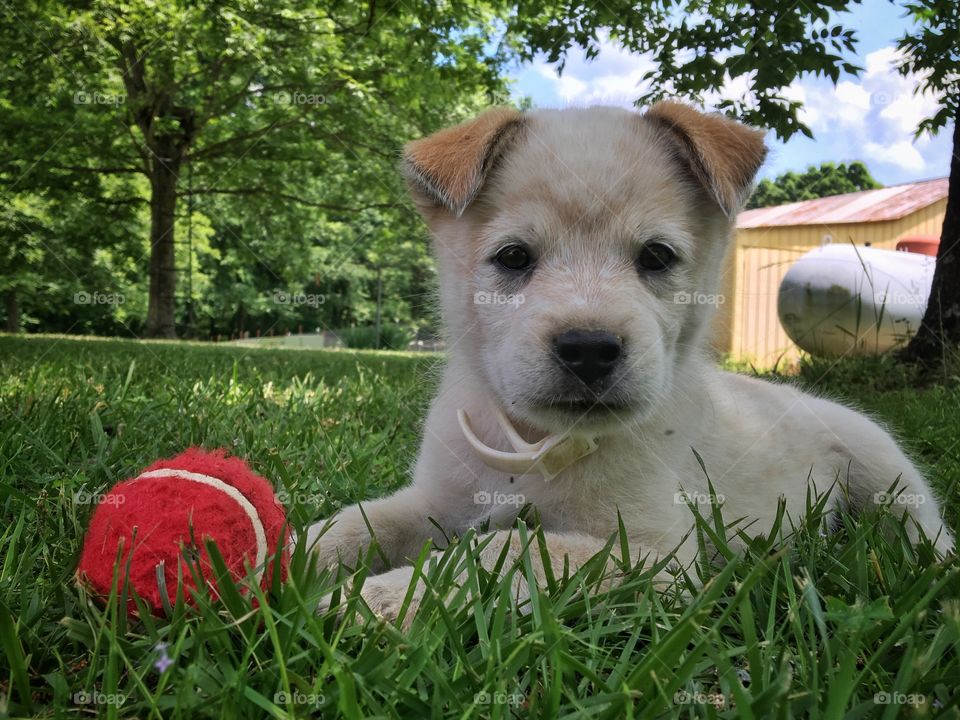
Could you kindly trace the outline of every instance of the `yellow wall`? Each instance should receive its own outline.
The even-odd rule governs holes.
[[[719,307],[714,327],[714,347],[738,361],[750,362],[759,368],[781,367],[797,362],[800,352],[783,331],[777,316],[777,296],[781,280],[789,267],[800,255],[822,245],[829,238],[834,243],[852,243],[893,250],[901,237],[917,235],[939,236],[946,206],[946,198],[898,220],[885,222],[812,225],[743,229],[737,231],[736,242],[726,258],[721,286],[726,301]]]

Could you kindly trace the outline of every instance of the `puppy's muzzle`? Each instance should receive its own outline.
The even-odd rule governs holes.
[[[609,376],[620,362],[623,352],[622,338],[605,331],[595,330],[573,329],[556,336],[553,341],[553,354],[558,363],[565,369],[585,384],[590,385]]]

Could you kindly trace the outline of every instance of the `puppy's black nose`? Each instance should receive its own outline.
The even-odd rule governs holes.
[[[574,329],[565,332],[554,338],[554,352],[560,364],[583,382],[589,384],[610,374],[622,355],[622,339],[608,332],[591,330]]]

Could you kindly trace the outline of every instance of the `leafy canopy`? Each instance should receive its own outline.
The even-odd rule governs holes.
[[[824,162],[819,166],[809,166],[803,173],[787,172],[772,180],[768,179],[761,180],[747,204],[747,209],[776,206],[783,204],[883,187],[870,174],[863,162],[855,161],[849,164],[843,163]]]
[[[915,92],[931,92],[941,98],[940,106],[934,116],[921,121],[916,133],[939,131],[951,120],[960,116],[960,5],[954,0],[914,0],[903,5],[916,24],[912,33],[908,32],[899,40],[898,47],[904,54],[904,60],[899,69],[902,74],[915,74],[921,78]]]

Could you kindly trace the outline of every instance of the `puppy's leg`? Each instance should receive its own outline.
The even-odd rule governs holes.
[[[432,514],[434,505],[417,486],[413,485],[388,497],[347,507],[332,518],[320,521],[310,526],[307,531],[308,550],[314,553],[317,563],[322,567],[331,567],[341,560],[352,565],[364,553],[372,540],[371,528],[388,566],[399,565],[418,555],[424,543],[429,540],[443,541],[441,533],[429,518],[433,517],[442,522],[442,518]],[[382,570],[385,566],[380,554],[375,554],[371,561],[374,571]]]
[[[942,555],[954,551],[954,537],[940,516],[939,504],[931,487],[915,468],[911,465],[901,474],[892,493],[889,489],[893,483],[888,474],[881,473],[864,463],[852,463],[849,472],[851,498],[858,507],[867,507],[874,505],[889,505],[891,511],[899,517],[905,514],[911,518],[905,526],[912,542],[916,543],[919,539],[918,526]]]
[[[847,474],[850,499],[855,509],[887,504],[898,517],[907,514],[912,519],[906,525],[913,543],[919,539],[918,526],[935,545],[938,551],[945,554],[954,551],[954,537],[941,518],[939,503],[932,488],[885,430],[865,418],[859,417],[859,427],[855,428],[859,437],[857,443],[850,445],[858,450],[855,457],[847,460]],[[896,484],[894,492],[889,491],[895,480]]]
[[[389,621],[396,621],[414,577],[414,567],[404,566],[366,579],[360,594],[371,610]],[[578,533],[548,533],[543,536],[554,577],[562,577],[565,568],[575,571],[601,552],[607,551],[607,542],[595,537]],[[480,565],[491,572],[499,566],[501,577],[509,572],[523,553],[524,542],[516,530],[502,530],[479,537],[478,545],[481,549],[477,560]],[[532,532],[528,538],[529,554],[536,583],[541,586],[546,585],[547,574],[542,561],[543,556],[536,536]],[[427,588],[421,578],[414,589],[403,624],[408,627],[422,600]],[[529,598],[530,592],[526,576],[522,571],[516,571],[512,576],[513,592],[519,604]],[[601,586],[608,589],[617,579],[617,574],[608,556]],[[465,583],[468,576],[466,568],[459,568],[456,580],[457,586]],[[657,578],[669,583],[674,579],[664,571]],[[678,551],[678,557],[686,557],[692,562],[695,555]],[[616,543],[609,552],[616,556],[620,547]],[[638,549],[632,547],[631,556],[636,562]]]

